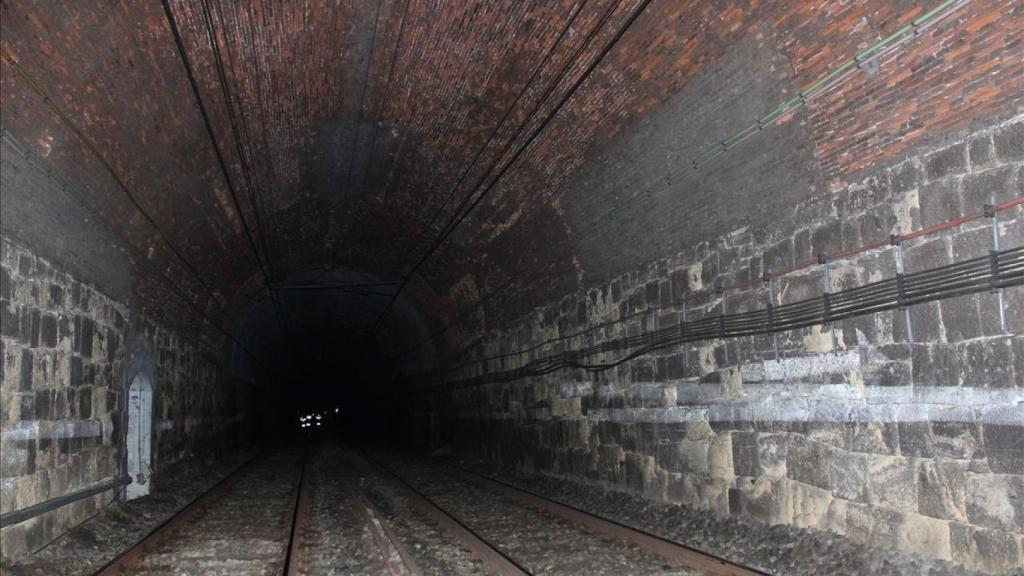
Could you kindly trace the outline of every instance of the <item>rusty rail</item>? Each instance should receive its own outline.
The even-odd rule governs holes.
[[[671,564],[714,576],[767,576],[766,572],[739,564],[672,540],[583,510],[526,490],[443,460],[433,460],[449,467],[462,477],[517,501],[527,506],[553,514],[596,533],[632,543],[663,558]]]
[[[95,572],[93,576],[118,576],[128,573],[144,556],[163,542],[175,531],[206,511],[224,494],[230,492],[243,474],[259,457],[254,457],[242,464],[218,482],[209,490],[199,495],[178,512],[157,526],[133,546],[114,558]]]
[[[482,562],[488,572],[502,576],[531,576],[531,572],[511,558],[494,545],[483,538],[462,522],[445,510],[384,464],[362,449],[355,448],[363,460],[379,471],[385,476],[393,479],[406,495],[414,507],[438,525]]]

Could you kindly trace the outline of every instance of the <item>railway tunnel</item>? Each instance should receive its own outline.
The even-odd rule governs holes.
[[[0,299],[0,565],[4,574],[1022,574],[1024,567],[1024,6],[1019,0],[712,1],[618,0],[503,1],[361,0],[74,2],[7,0],[0,4],[2,116]]]

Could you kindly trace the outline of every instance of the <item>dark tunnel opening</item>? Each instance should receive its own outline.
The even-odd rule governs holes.
[[[411,424],[413,395],[408,379],[385,352],[386,347],[377,342],[375,338],[359,332],[346,325],[323,324],[306,326],[283,334],[276,345],[282,352],[273,360],[272,393],[278,400],[276,408],[278,415],[269,419],[281,429],[274,437],[320,434],[328,431],[343,439],[361,441],[371,440],[388,442],[401,447],[414,446]],[[300,427],[300,418],[306,415],[322,416],[323,424],[315,423],[305,428]]]
[[[415,402],[421,397],[414,392],[412,378],[440,367],[437,343],[428,338],[437,327],[422,310],[421,292],[413,288],[396,298],[393,311],[385,317],[379,315],[379,304],[395,296],[398,283],[382,280],[369,274],[343,269],[312,269],[293,274],[288,281],[249,300],[235,328],[233,339],[226,343],[226,370],[239,380],[253,380],[260,384],[254,406],[260,426],[256,436],[268,445],[328,434],[341,440],[383,443],[402,448],[424,448],[429,441],[424,430],[416,430]]]

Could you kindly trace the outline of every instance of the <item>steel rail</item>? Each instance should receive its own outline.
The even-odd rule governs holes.
[[[574,524],[581,525],[587,529],[613,538],[630,542],[665,559],[673,564],[713,576],[766,576],[766,572],[725,559],[715,555],[633,526],[604,517],[516,486],[447,461],[431,459],[454,470],[461,476],[481,486],[499,493],[532,508],[538,509],[560,517]]]
[[[306,468],[309,457],[309,445],[308,440],[303,447],[303,453],[298,482],[292,506],[292,518],[288,532],[288,542],[281,567],[278,573],[284,576],[294,576],[299,573],[298,568],[302,563],[296,561],[299,541],[298,535],[300,526],[304,525],[310,508],[310,503],[308,497],[308,490],[304,490],[306,482]]]
[[[94,576],[118,576],[126,573],[144,557],[148,552],[167,539],[169,535],[206,511],[224,494],[228,493],[240,479],[243,473],[257,461],[258,457],[253,457],[240,465],[215,484],[208,490],[197,496],[178,512],[158,525],[134,545],[118,555],[94,572]]]
[[[422,571],[408,550],[402,543],[385,521],[381,519],[381,515],[363,494],[354,490],[353,495],[365,518],[373,539],[380,552],[382,559],[388,572],[393,576],[420,575]],[[392,548],[397,555],[397,559],[393,557],[391,553]]]
[[[413,506],[423,514],[438,524],[441,528],[482,561],[489,571],[500,576],[532,576],[531,572],[506,554],[493,544],[486,540],[461,521],[418,490],[410,483],[366,451],[357,447],[352,448],[359,456],[384,476],[392,479],[402,490]]]

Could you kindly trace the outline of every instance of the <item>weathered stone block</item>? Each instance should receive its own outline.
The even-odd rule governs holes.
[[[20,332],[20,319],[18,314],[10,308],[10,303],[5,300],[0,301],[0,332],[4,337],[17,338]]]
[[[758,451],[757,458],[760,474],[775,478],[782,478],[786,476],[787,470],[787,449],[789,442],[789,437],[785,434],[767,433],[769,434],[757,434],[757,445]]]
[[[952,556],[951,550],[949,522],[912,513],[904,513],[897,527],[895,544],[897,549],[907,552],[921,554],[929,557],[949,560]]]
[[[737,501],[740,513],[769,524],[790,524],[793,520],[793,510],[791,502],[791,491],[784,487],[785,479],[771,479],[765,476],[757,479],[749,478],[740,478],[736,481],[738,493]]]
[[[933,455],[931,430],[928,422],[898,422],[899,432],[900,452],[902,456],[921,457],[930,457]]]
[[[930,423],[932,436],[931,446],[934,456],[938,458],[968,459],[983,456],[982,445],[982,434],[981,425],[977,423],[961,422],[948,422],[934,421]]]
[[[929,180],[933,180],[956,174],[961,174],[967,170],[967,150],[965,144],[959,143],[934,153],[926,157],[924,163],[925,174]]]
[[[855,542],[872,545],[877,545],[891,547],[895,541],[900,524],[903,519],[903,513],[895,510],[880,508],[854,502],[846,502],[846,536]]]
[[[952,523],[950,527],[951,553],[953,561],[968,568],[994,574],[1007,573],[1024,565],[1024,555],[1013,534],[1002,531],[985,529],[963,524]]]
[[[919,195],[921,221],[923,226],[930,226],[958,218],[964,214],[964,209],[961,194],[961,182],[959,178],[948,178],[928,183],[920,188]]]
[[[757,477],[761,474],[758,456],[758,451],[757,434],[753,432],[747,432],[735,431],[731,433],[732,459],[736,475],[741,476]]]
[[[972,171],[994,166],[995,162],[994,146],[990,134],[985,134],[970,141],[968,148],[968,153]]]
[[[40,321],[40,340],[42,345],[49,348],[57,347],[57,319],[55,315],[49,314],[42,314]]]
[[[868,488],[866,492],[868,504],[894,509],[916,511],[918,507],[917,480],[917,467],[912,459],[894,456],[868,455]]]
[[[821,527],[829,511],[833,497],[830,492],[819,488],[798,482],[783,479],[784,484],[790,491],[789,501],[793,511],[793,524],[798,527]]]
[[[849,446],[852,451],[876,454],[896,455],[899,450],[899,431],[897,423],[885,422],[857,422],[852,425],[850,432],[850,439]]]
[[[959,386],[962,374],[959,352],[955,344],[937,343],[914,343],[912,352],[913,382],[915,386]]]
[[[940,302],[933,301],[911,306],[910,311],[911,324],[914,342],[944,342],[944,328],[942,324]],[[895,321],[901,335],[901,339],[905,339],[906,335],[902,334],[905,324],[903,311],[897,311]],[[902,384],[907,384],[910,380],[905,380]]]
[[[31,350],[23,349],[20,354],[19,367],[19,390],[23,392],[32,391],[34,368],[34,357]]]
[[[701,480],[692,474],[684,473],[669,473],[668,482],[666,492],[667,498],[670,502],[683,504],[692,507],[696,507],[700,500],[700,488]]]
[[[997,204],[1010,199],[1020,194],[1017,167],[1011,165],[987,170],[964,176],[961,188],[962,210],[966,213],[980,213],[986,204]]]
[[[999,530],[1012,531],[1024,531],[1024,477],[1016,475],[998,474],[966,474],[966,513],[969,523]]]
[[[943,300],[940,304],[942,319],[942,324],[944,328],[947,342],[955,342],[980,337],[982,333],[976,295],[967,295],[955,298]]]
[[[993,134],[993,139],[996,158],[1001,162],[1009,162],[1024,159],[1024,122],[1017,122],[996,130]]]
[[[628,451],[625,455],[625,478],[627,487],[636,492],[642,494],[646,492],[649,488],[653,486],[656,478],[656,468],[654,458],[649,456]]]
[[[832,484],[832,493],[836,496],[843,499],[863,502],[867,499],[865,493],[868,485],[867,475],[868,469],[868,456],[864,454],[838,450],[833,452],[830,461],[830,477]]]
[[[792,435],[787,445],[786,456],[786,474],[788,478],[827,490],[831,490],[832,486],[831,477],[831,455],[834,449],[824,444],[806,439],[799,435]]]
[[[731,482],[736,476],[734,469],[733,460],[732,438],[731,434],[720,434],[713,437],[711,441],[708,454],[709,466],[709,473],[711,478]]]
[[[961,350],[962,381],[964,386],[1006,388],[1015,386],[1013,367],[1013,355],[1009,339],[1002,338],[994,340],[977,340],[963,343]]]
[[[918,512],[927,516],[943,519],[967,522],[966,505],[966,473],[965,466],[958,462],[935,460],[920,461],[918,495]]]

